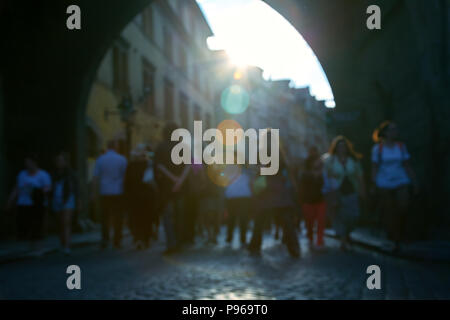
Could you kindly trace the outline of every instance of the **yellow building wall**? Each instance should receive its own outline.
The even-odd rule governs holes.
[[[108,141],[112,139],[123,138],[125,137],[125,126],[122,122],[118,113],[118,106],[120,102],[116,97],[112,90],[100,83],[95,82],[92,87],[87,109],[87,115],[95,124],[101,133],[102,148],[105,149]],[[105,116],[105,111],[109,112],[108,116]]]
[[[111,89],[96,81],[93,85],[87,108],[87,115],[95,124],[101,133],[102,148],[106,150],[106,145],[109,140],[126,140],[126,127],[120,116],[118,107],[120,101]],[[137,110],[130,120],[131,124],[131,151],[139,144],[142,143],[155,147],[161,140],[161,132],[165,122],[151,115],[148,115],[141,103],[133,106]],[[105,116],[105,111],[109,112],[109,116]]]

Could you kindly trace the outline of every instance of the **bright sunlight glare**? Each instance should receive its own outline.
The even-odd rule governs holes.
[[[215,36],[208,39],[208,45],[211,50],[226,50],[232,62],[238,66],[253,65],[264,69],[264,78],[274,80],[291,79],[293,87],[302,87],[309,86],[311,93],[318,100],[325,100],[327,107],[335,107],[333,94],[326,76],[317,58],[307,43],[294,27],[281,15],[261,0],[197,0]]]

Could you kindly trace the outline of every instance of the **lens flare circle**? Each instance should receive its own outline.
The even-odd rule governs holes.
[[[215,164],[207,166],[207,174],[213,183],[221,187],[226,187],[230,185],[240,176],[242,169],[240,165]]]
[[[219,136],[218,138],[222,145],[231,146],[232,146],[238,143],[243,137],[243,131],[242,131],[238,134],[237,134],[233,140],[229,141],[228,140],[226,136],[226,130],[229,129],[234,130],[238,129],[242,129],[242,126],[236,121],[231,119],[227,119],[219,123],[219,124],[217,128],[221,133],[222,137]]]
[[[244,88],[236,84],[235,84],[223,90],[221,97],[221,106],[227,113],[232,114],[240,114],[244,112],[247,108],[249,104],[249,99],[250,101],[249,95]]]

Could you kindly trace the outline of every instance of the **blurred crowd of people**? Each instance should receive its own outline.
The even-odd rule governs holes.
[[[153,151],[144,145],[138,145],[128,157],[118,152],[116,141],[109,142],[106,151],[96,160],[91,200],[99,200],[101,206],[102,248],[121,248],[124,225],[128,227],[137,249],[146,249],[159,237],[160,224],[164,231],[167,254],[174,253],[202,238],[207,243],[216,243],[221,227],[226,228],[226,241],[231,244],[237,226],[240,245],[256,255],[261,251],[264,232],[272,232],[276,239],[281,238],[291,256],[300,257],[299,235],[303,220],[311,249],[324,248],[324,229],[329,222],[341,240],[341,248],[346,251],[350,234],[357,225],[362,205],[369,197],[376,198],[390,239],[398,246],[402,242],[410,195],[419,191],[414,172],[409,164],[410,156],[404,143],[398,141],[397,125],[386,120],[375,131],[371,157],[372,167],[370,183],[367,189],[360,160],[363,156],[356,152],[347,137],[339,136],[333,140],[327,153],[321,155],[317,148],[311,146],[308,156],[301,165],[290,162],[282,143],[280,143],[280,170],[274,176],[260,176],[258,165],[175,165],[171,159],[171,150],[177,142],[171,142],[170,135],[178,126],[171,122],[164,127],[162,143]],[[62,152],[55,156],[54,171],[50,174],[40,168],[37,156],[31,153],[25,157],[25,168],[18,174],[16,184],[9,198],[8,209],[16,208],[18,238],[28,239],[35,249],[42,238],[45,216],[50,210],[58,218],[62,251],[69,255],[72,222],[79,200],[77,175],[70,165],[69,154]]]

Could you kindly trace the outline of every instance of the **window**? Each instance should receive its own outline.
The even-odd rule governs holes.
[[[181,123],[182,127],[188,129],[189,127],[189,99],[186,94],[182,93],[180,95],[180,111]]]
[[[195,105],[194,110],[194,121],[201,121],[202,119],[201,112],[201,108],[197,105]]]
[[[190,10],[189,6],[185,5],[183,7],[183,15],[185,27],[188,31],[188,32],[190,31],[192,26],[191,25],[191,17]]]
[[[170,121],[174,119],[174,87],[172,83],[168,80],[166,78],[165,83],[165,99],[164,114],[164,118],[165,120]]]
[[[146,35],[151,39],[153,39],[153,31],[154,33],[153,23],[154,19],[153,18],[153,10],[151,5],[144,10],[142,15],[143,17],[143,30]]]
[[[164,28],[164,50],[169,60],[169,61],[173,62],[173,46],[172,39],[169,28],[166,25]]]
[[[205,120],[205,125],[207,129],[212,128],[211,125],[212,125],[211,120],[211,115],[210,113],[206,113]]]
[[[210,101],[212,100],[211,89],[210,83],[209,81],[205,81],[204,95],[206,99]]]
[[[179,51],[180,55],[180,59],[179,63],[180,67],[187,76],[187,58],[186,51],[184,47],[185,46],[180,46],[180,50]]]
[[[198,65],[194,65],[193,68],[193,84],[195,88],[199,89],[199,69]]]
[[[197,84],[197,88],[200,93],[202,93],[203,87],[202,88],[203,82],[203,75],[201,71],[201,68],[197,68],[197,80],[196,78]]]
[[[145,100],[145,108],[151,115],[155,115],[155,77],[155,67],[149,62],[144,58],[143,61],[143,67],[142,71],[143,79],[143,89]]]
[[[128,73],[128,49],[126,45],[122,41],[116,43],[113,48],[113,84],[114,90],[121,94],[127,94],[129,90]]]

